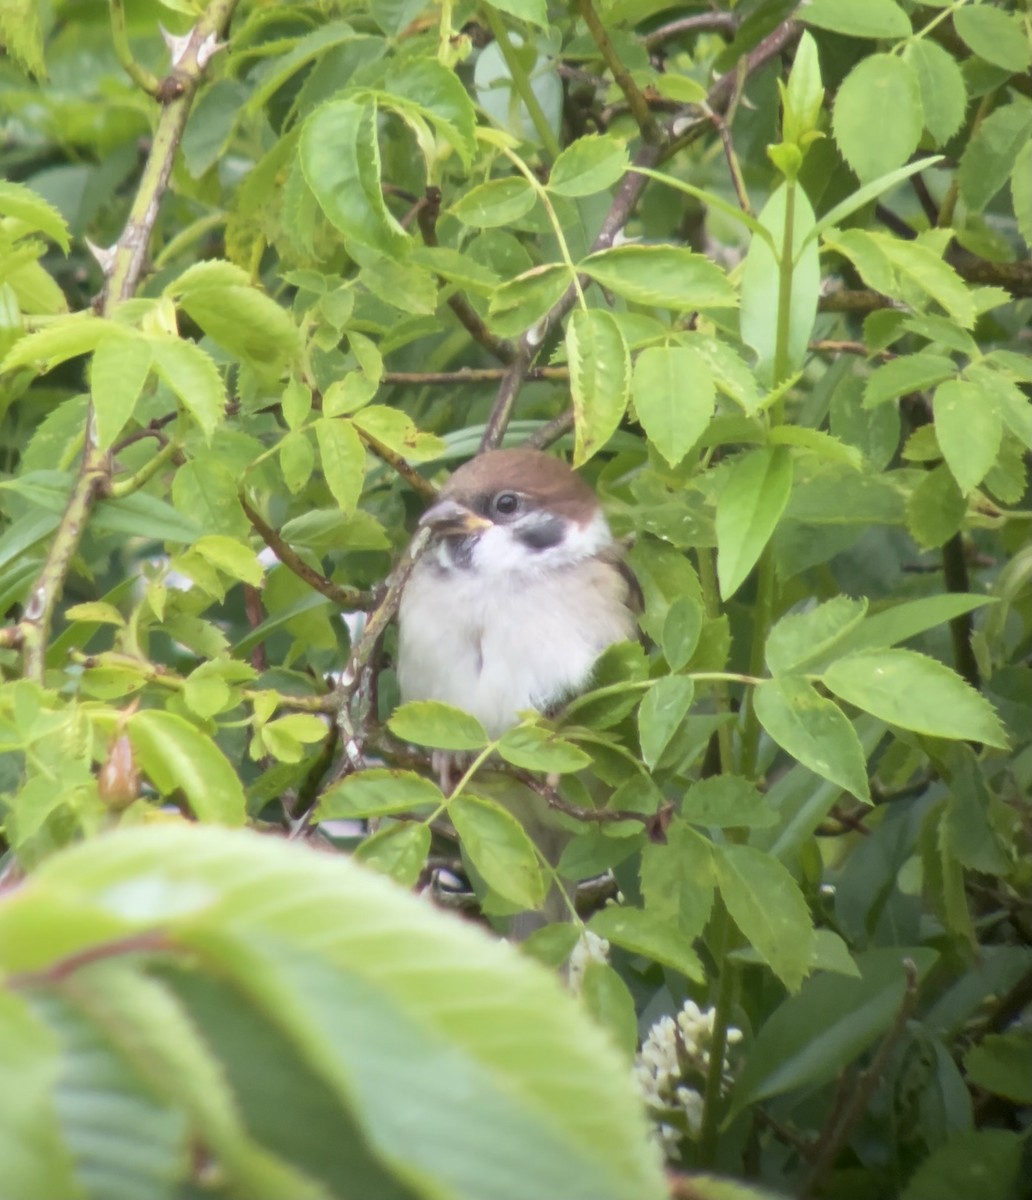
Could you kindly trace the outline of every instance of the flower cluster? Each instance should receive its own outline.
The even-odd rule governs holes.
[[[647,1107],[655,1122],[656,1137],[667,1158],[676,1158],[679,1144],[684,1137],[696,1138],[701,1130],[704,1105],[702,1092],[693,1083],[703,1084],[708,1074],[715,1015],[714,1009],[701,1010],[694,1001],[688,999],[676,1017],[665,1015],[651,1028],[636,1059],[635,1077]],[[735,1028],[728,1028],[727,1047],[741,1042],[742,1032]],[[728,1066],[725,1052],[724,1070]]]
[[[567,966],[567,984],[571,992],[576,995],[580,993],[586,968],[590,962],[609,963],[610,942],[585,928],[571,952]]]

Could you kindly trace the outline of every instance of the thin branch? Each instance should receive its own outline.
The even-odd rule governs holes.
[[[160,89],[160,81],[152,72],[137,61],[133,55],[129,42],[124,7],[124,0],[109,0],[113,47],[120,64],[138,88],[154,98],[158,97]]]
[[[213,0],[192,31],[175,68],[175,88],[159,88],[161,96],[169,96],[160,113],[148,157],[124,229],[112,251],[105,289],[99,307],[102,316],[110,316],[119,303],[130,298],[135,292],[187,119],[213,43],[228,25],[238,0]],[[80,469],[40,573],[30,592],[20,624],[24,675],[42,683],[45,671],[45,653],[53,615],[87,523],[98,500],[108,493],[111,476],[110,455],[98,445],[92,403],[86,411],[85,448]]]
[[[917,968],[912,960],[904,958],[902,964],[905,975],[905,985],[903,997],[892,1026],[883,1040],[869,1067],[857,1079],[840,1114],[832,1113],[836,1120],[827,1122],[818,1140],[814,1165],[803,1193],[804,1198],[810,1196],[819,1190],[856,1124],[862,1117],[888,1065],[890,1056],[904,1033],[908,1022],[916,1006],[919,990]]]
[[[351,611],[360,611],[370,609],[375,601],[374,593],[335,583],[308,565],[286,541],[264,519],[249,503],[244,493],[240,491],[238,498],[246,516],[253,529],[276,555],[281,564],[338,607]]]
[[[540,428],[525,441],[524,447],[534,449],[545,449],[571,431],[574,427],[574,414],[572,408],[566,410],[557,417]]]
[[[518,343],[514,360],[500,385],[498,395],[487,422],[480,446],[481,451],[496,448],[501,442],[512,415],[519,392],[543,344],[571,310],[577,299],[576,289],[571,286],[542,319],[522,335]],[[648,178],[636,172],[635,167],[654,168],[680,148],[698,139],[711,124],[708,118],[703,117],[662,146],[645,143],[639,149],[630,168],[618,188],[591,249],[595,252],[611,248],[617,236],[624,228],[648,183]],[[709,110],[724,114],[741,86],[742,72],[747,75],[778,55],[799,36],[801,29],[794,21],[786,21],[754,48],[746,58],[744,68],[724,74],[711,88],[706,101]],[[669,125],[669,135],[684,122],[679,116]]]
[[[590,0],[575,0],[576,6],[611,73],[616,84],[627,100],[631,112],[645,142],[652,145],[660,145],[666,140],[667,134],[652,112],[648,102],[629,71],[616,52],[609,37]]]
[[[358,432],[360,437],[370,451],[396,472],[418,494],[429,503],[437,499],[437,489],[408,463],[406,459],[374,436],[359,427]]]
[[[453,292],[448,298],[447,303],[462,325],[478,344],[503,363],[511,363],[515,355],[514,345],[508,340],[499,337],[491,332],[464,295],[460,292]],[[424,196],[425,203],[416,210],[420,232],[424,242],[429,247],[436,247],[438,243],[436,229],[442,198],[441,189],[429,185]]]
[[[658,48],[665,42],[685,34],[712,32],[733,36],[738,29],[738,19],[734,15],[726,13],[702,13],[672,21],[646,34],[642,39],[646,49],[652,52]]]
[[[461,368],[453,371],[429,372],[386,372],[382,378],[382,383],[404,385],[443,385],[472,384],[486,382],[496,382],[505,378],[508,372],[506,368]],[[535,367],[527,371],[526,381],[540,381],[547,380],[565,382],[569,381],[569,369],[565,367]]]
[[[557,138],[543,110],[522,63],[510,39],[504,21],[490,2],[482,5],[482,11],[503,58],[512,84],[526,109],[542,146],[552,160],[559,156],[561,149]]]
[[[968,612],[951,619],[949,623],[954,659],[954,665],[959,674],[976,690],[981,686],[980,672],[972,641],[974,630],[972,614]],[[945,587],[950,593],[967,594],[971,589],[962,535],[958,532],[948,539],[941,549]]]
[[[363,768],[365,745],[371,735],[375,673],[373,665],[381,638],[397,612],[403,590],[430,536],[430,530],[423,528],[413,538],[390,578],[386,590],[374,611],[370,614],[358,639],[353,645],[347,668],[341,675],[336,690],[337,711],[336,716],[344,751],[344,762],[341,773],[346,774]]]
[[[730,134],[727,121],[715,112],[709,112],[708,116],[716,129],[720,138],[739,205],[743,212],[750,216],[754,215],[748,196],[747,190]]]

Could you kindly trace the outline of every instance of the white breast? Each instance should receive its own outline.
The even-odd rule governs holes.
[[[634,618],[626,603],[627,584],[614,564],[587,557],[564,567],[508,562],[503,570],[442,570],[437,562],[424,558],[417,566],[403,594],[399,616],[399,680],[403,700],[437,699],[476,714],[491,736],[497,736],[518,720],[517,713],[527,709],[545,710],[586,686],[598,654],[612,643],[634,636]]]

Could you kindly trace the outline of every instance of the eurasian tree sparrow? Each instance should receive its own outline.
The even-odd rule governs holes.
[[[597,658],[610,644],[636,636],[636,620],[631,606],[637,590],[591,487],[559,459],[535,450],[499,450],[483,454],[456,470],[420,523],[432,529],[432,538],[406,585],[400,602],[398,674],[403,701],[433,699],[457,706],[476,716],[494,738],[516,723],[521,710],[548,711],[586,686]]]

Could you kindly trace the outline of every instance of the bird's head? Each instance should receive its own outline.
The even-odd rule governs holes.
[[[534,574],[567,566],[598,553],[613,540],[593,489],[560,460],[535,450],[497,450],[480,455],[457,470],[419,522],[433,531],[437,562],[444,569],[475,570],[485,575]]]

